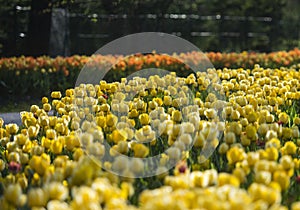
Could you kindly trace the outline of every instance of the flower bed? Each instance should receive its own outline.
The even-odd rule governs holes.
[[[300,136],[299,131],[300,73],[293,68],[267,69],[257,65],[252,69],[229,69],[217,70],[211,69],[204,73],[177,78],[174,72],[163,77],[152,76],[148,79],[134,78],[134,80],[109,83],[101,81],[99,85],[81,85],[73,89],[67,89],[64,95],[59,91],[52,92],[50,101],[46,96],[42,98],[42,108],[32,104],[31,110],[21,113],[22,125],[11,124],[5,125],[0,119],[0,134],[1,150],[0,169],[1,173],[0,208],[5,209],[123,209],[286,209],[300,210],[300,160],[299,156]],[[160,154],[155,170],[156,176],[140,177],[153,166],[139,158],[147,158]],[[138,158],[128,160],[121,155]],[[221,83],[215,83],[217,76],[221,78]],[[209,147],[213,153],[203,153]],[[177,164],[169,169],[175,161]],[[110,173],[111,170],[120,175]],[[193,143],[193,148],[187,147]]]
[[[64,90],[68,88],[74,87],[75,82],[78,75],[83,66],[93,60],[102,64],[105,63],[112,66],[112,70],[117,73],[109,75],[110,81],[119,81],[121,76],[128,73],[142,69],[152,67],[181,72],[187,67],[177,60],[182,60],[186,61],[191,60],[197,65],[203,61],[203,53],[192,52],[186,54],[174,55],[176,59],[172,59],[168,56],[155,54],[141,55],[127,57],[120,61],[124,57],[118,56],[103,56],[99,55],[91,57],[77,55],[65,58],[61,57],[51,58],[46,56],[37,58],[29,57],[24,57],[0,58],[0,87],[3,92],[8,92],[13,95],[25,94],[39,96],[48,95],[49,90]],[[252,68],[255,63],[259,64],[263,67],[278,68],[282,66],[290,66],[300,64],[300,49],[296,49],[289,51],[273,52],[268,54],[264,53],[254,53],[250,52],[236,53],[218,53],[210,52],[205,54],[215,68]]]

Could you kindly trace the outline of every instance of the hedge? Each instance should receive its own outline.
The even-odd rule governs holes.
[[[143,55],[139,54],[132,56],[125,57],[116,55],[105,55],[82,56],[76,55],[69,57],[60,57],[53,58],[45,56],[35,58],[22,56],[20,57],[0,58],[0,87],[1,95],[11,95],[15,96],[22,95],[39,96],[47,95],[54,90],[64,90],[74,86],[77,77],[82,68],[86,65],[91,67],[99,65],[112,66],[111,71],[107,74],[106,79],[110,81],[116,81],[125,76],[140,69],[151,68],[158,68],[177,72],[184,75],[185,70],[189,69],[187,63],[197,66],[211,66],[205,64],[205,58],[202,53],[196,52],[181,54],[175,54],[171,56],[155,54],[155,53]],[[256,63],[265,68],[297,67],[300,62],[300,50],[296,48],[289,51],[281,51],[269,53],[257,53],[253,52],[231,53],[208,52],[204,54],[215,68],[252,68]]]

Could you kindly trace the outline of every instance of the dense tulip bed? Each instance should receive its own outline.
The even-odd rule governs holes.
[[[127,57],[107,55],[106,56],[96,55],[90,57],[86,56],[78,56],[49,58],[45,56],[36,58],[30,57],[22,57],[0,58],[0,88],[5,88],[14,95],[22,94],[26,94],[39,96],[48,95],[50,90],[59,90],[63,91],[74,86],[78,74],[85,64],[92,63],[91,60],[95,61],[94,64],[96,65],[105,63],[112,66],[113,73],[107,77],[111,81],[120,81],[120,77],[138,70],[152,67],[181,72],[188,68],[184,63],[189,60],[193,62],[197,65],[203,61],[205,54],[215,68],[221,68],[225,67],[230,68],[252,68],[254,64],[258,64],[263,67],[278,68],[282,66],[289,67],[300,63],[300,49],[296,49],[289,51],[283,51],[268,53],[242,52],[243,53],[220,53],[211,52],[205,53],[195,52],[183,54],[173,54],[173,60],[170,56],[153,54],[131,56]]]
[[[1,154],[0,167],[1,174],[0,209],[46,209],[50,210],[81,209],[245,209],[300,209],[300,136],[299,131],[300,119],[299,115],[300,99],[300,73],[294,68],[269,69],[255,65],[253,69],[226,69],[220,70],[210,69],[206,72],[192,74],[186,77],[178,77],[173,73],[160,77],[153,75],[147,79],[136,77],[128,81],[124,78],[119,82],[110,83],[102,81],[97,85],[82,84],[73,89],[67,89],[64,95],[59,91],[53,91],[50,98],[42,97],[42,106],[32,105],[30,111],[21,112],[22,125],[0,123]],[[152,165],[138,158],[147,158],[160,154],[155,170],[156,176],[142,178],[141,174],[147,172]],[[208,147],[213,150],[209,156],[204,154]],[[137,157],[130,161],[122,156]],[[175,162],[176,166],[166,170]],[[122,176],[111,173],[111,170]]]

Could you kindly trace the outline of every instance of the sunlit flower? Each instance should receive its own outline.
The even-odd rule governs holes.
[[[50,210],[71,210],[71,209],[67,203],[65,202],[60,201],[56,200],[52,200],[48,202],[47,205],[47,209]]]
[[[283,112],[281,113],[280,113],[278,117],[280,122],[281,122],[285,124],[287,124],[289,121],[289,115],[288,117],[287,113]]]
[[[255,175],[255,182],[260,183],[267,185],[271,182],[272,174],[270,172],[266,171],[258,171]]]
[[[230,174],[224,173],[219,173],[218,180],[218,186],[229,185],[236,186],[234,187],[239,187],[240,183],[239,179],[235,176]]]
[[[289,186],[290,183],[290,179],[284,171],[275,171],[273,175],[273,181],[277,182],[280,186],[282,190],[286,190]]]
[[[15,184],[13,185],[9,185],[5,191],[4,196],[5,199],[10,203],[16,206],[23,206],[26,202],[26,196],[22,194],[22,189],[20,185],[19,184]]]
[[[51,97],[55,99],[59,99],[63,96],[62,95],[60,91],[54,91],[51,93]]]
[[[279,161],[284,170],[289,170],[293,168],[294,168],[294,164],[292,159],[291,156],[287,155],[285,155],[281,157]]]
[[[294,142],[290,141],[288,141],[288,143],[287,141],[281,149],[282,153],[286,155],[292,155],[296,154],[297,150],[297,147]]]
[[[72,209],[91,209],[100,210],[101,208],[99,204],[99,198],[95,190],[85,186],[83,186],[81,187],[72,189],[72,196],[74,196],[74,198],[70,205],[71,205]]]
[[[143,158],[147,156],[148,156],[149,152],[149,148],[142,144],[135,144],[132,149],[133,149],[134,153],[135,158],[136,157]]]
[[[180,111],[176,110],[172,112],[172,120],[176,122],[180,122],[182,120],[182,116]]]
[[[13,135],[17,133],[19,129],[18,125],[16,124],[9,124],[7,125],[6,126],[6,130],[9,134]]]
[[[42,207],[46,206],[48,199],[48,197],[46,193],[43,189],[39,188],[33,188],[29,190],[28,195],[28,204],[31,208],[34,207]]]
[[[52,143],[51,144],[50,149],[52,153],[56,154],[60,154],[62,151],[63,147],[63,143],[59,140],[54,140],[50,142]]]
[[[56,182],[52,182],[48,185],[46,185],[45,190],[48,195],[49,195],[49,199],[54,200],[58,200],[62,201],[66,199],[68,197],[69,193],[68,188],[66,187],[61,183]]]
[[[236,139],[236,137],[234,133],[232,132],[227,132],[229,133],[225,133],[224,137],[224,141],[228,144],[230,145],[231,144],[235,143]]]
[[[226,156],[228,160],[229,164],[234,164],[245,159],[243,158],[246,158],[246,155],[243,149],[237,147],[234,147],[230,148],[227,152]]]
[[[257,132],[256,128],[252,125],[248,125],[246,128],[246,134],[249,139],[253,140],[257,138],[257,136],[256,132]]]

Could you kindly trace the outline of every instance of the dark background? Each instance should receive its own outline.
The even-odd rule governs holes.
[[[1,5],[0,12],[0,57],[27,55],[35,56],[46,55],[54,56],[61,55],[66,56],[76,54],[82,54],[89,55],[108,42],[127,34],[151,31],[170,33],[181,37],[190,41],[204,51],[238,52],[247,51],[269,52],[279,50],[288,50],[300,46],[300,6],[297,0],[249,0],[245,1],[235,0],[147,0],[140,1],[136,0],[71,0],[0,0]]]

